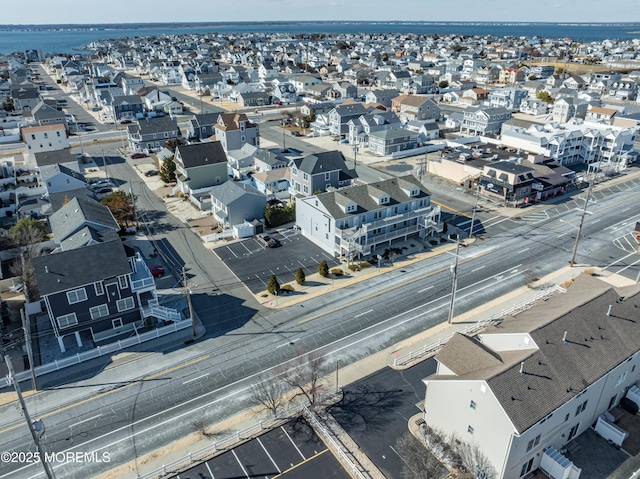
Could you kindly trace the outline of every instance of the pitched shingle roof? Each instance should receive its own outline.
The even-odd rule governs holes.
[[[185,168],[190,168],[214,164],[227,162],[227,157],[221,144],[219,141],[210,142],[196,143],[188,145],[181,145],[177,147],[176,152],[175,161],[181,162]]]
[[[93,227],[98,230],[107,229],[119,230],[118,225],[110,211],[106,206],[94,201],[80,197],[74,197],[65,205],[52,215],[49,219],[50,226],[56,242],[60,243],[80,229],[88,225]]]

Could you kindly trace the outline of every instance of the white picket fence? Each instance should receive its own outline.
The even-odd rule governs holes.
[[[191,327],[191,320],[182,320],[169,325],[154,329],[150,331],[142,333],[111,343],[58,360],[34,368],[36,376],[40,376],[46,374],[115,352],[174,332]],[[15,378],[19,382],[31,379],[31,370],[27,370],[16,373]],[[11,384],[8,376],[0,378],[0,389]]]
[[[509,315],[515,315],[530,308],[539,300],[545,300],[557,292],[566,292],[566,290],[557,285],[553,287],[540,292],[531,297],[526,299],[521,302],[492,315],[488,318],[477,322],[459,331],[459,333],[471,336],[476,334],[484,329],[488,326],[500,322],[505,317]],[[394,367],[407,367],[417,362],[433,356],[452,338],[454,333],[433,343],[426,344],[401,356],[394,358]]]

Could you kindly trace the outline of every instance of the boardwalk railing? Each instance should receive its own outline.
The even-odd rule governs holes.
[[[507,316],[512,315],[516,315],[532,307],[536,302],[547,299],[557,292],[566,292],[566,290],[557,285],[553,287],[546,289],[523,301],[492,315],[486,319],[477,322],[459,331],[462,334],[470,336],[477,334],[488,326],[494,324],[501,322]],[[394,358],[394,367],[406,367],[420,360],[423,360],[436,354],[453,336],[453,334],[446,337],[441,338],[436,342],[427,344],[401,356]]]

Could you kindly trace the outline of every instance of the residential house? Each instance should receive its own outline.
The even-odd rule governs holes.
[[[390,109],[392,105],[392,100],[399,96],[399,91],[395,89],[374,89],[367,92],[365,96],[365,101],[368,103],[376,103],[383,106],[388,109]]]
[[[176,185],[173,190],[192,196],[206,192],[215,186],[220,185],[228,180],[227,157],[220,141],[204,142],[178,146],[175,151],[174,162],[176,166]]]
[[[501,70],[499,76],[499,83],[508,84],[513,84],[520,83],[524,82],[525,78],[525,73],[523,69],[517,68],[510,68],[508,67]]]
[[[259,146],[259,134],[258,125],[250,121],[246,114],[228,113],[223,113],[219,115],[214,128],[216,138],[221,144],[225,152],[239,149],[245,144],[249,144],[255,146]]]
[[[418,143],[419,133],[406,128],[395,128],[373,131],[369,134],[369,138],[367,146],[368,150],[376,154],[383,156],[391,156],[395,153],[398,153],[407,150],[413,149],[418,147]]]
[[[167,116],[162,117],[145,118],[127,126],[128,139],[129,147],[135,151],[142,151],[151,152],[160,150],[167,141],[181,138],[181,132],[175,120]]]
[[[301,158],[293,159],[290,165],[291,169],[291,184],[290,191],[292,195],[303,196],[307,196],[318,191],[322,192],[330,188],[337,188],[350,186],[357,177],[356,171],[348,168],[343,154],[339,150],[330,151],[311,154]]]
[[[305,93],[314,85],[318,85],[322,83],[322,79],[309,75],[302,75],[291,79],[291,83],[293,84],[296,91],[299,95]]]
[[[576,98],[568,97],[564,97],[556,100],[553,105],[551,113],[553,121],[559,123],[564,123],[568,121],[572,118],[579,118],[584,119],[588,109],[588,105],[586,101]]]
[[[476,87],[477,88],[471,88],[463,91],[459,101],[466,104],[474,106],[479,105],[485,101],[487,101],[489,97],[490,90]]]
[[[46,187],[47,195],[62,192],[68,192],[87,187],[87,182],[83,174],[62,164],[43,165],[38,168],[41,183]]]
[[[411,121],[406,124],[407,129],[418,133],[418,143],[424,143],[439,138],[440,134],[440,130],[438,125],[435,121],[431,120],[425,121]]]
[[[188,137],[191,139],[196,138],[201,140],[215,135],[215,129],[214,127],[218,119],[219,113],[205,113],[203,114],[196,114],[191,118],[187,127]]]
[[[42,100],[35,107],[31,109],[31,114],[34,120],[35,124],[41,126],[45,125],[58,124],[66,125],[66,119],[65,114],[62,110],[58,110],[57,106],[52,106]]]
[[[256,149],[253,154],[253,164],[256,171],[260,172],[264,172],[273,170],[286,168],[288,165],[290,160],[286,157],[277,153],[277,152],[265,149]]]
[[[298,95],[295,88],[293,84],[289,82],[274,82],[277,83],[271,90],[272,99],[272,103],[280,102],[282,104],[296,103]]]
[[[144,80],[139,77],[123,73],[120,77],[121,83],[121,87],[123,91],[126,95],[133,95],[137,89],[144,86]]]
[[[586,88],[587,82],[583,78],[577,75],[570,75],[564,79],[562,83],[562,87],[568,88],[574,90],[580,90]]]
[[[236,225],[242,224],[246,221],[250,222],[256,219],[260,220],[264,218],[264,212],[267,202],[266,196],[251,185],[241,182],[229,181],[212,189],[210,193],[212,205],[213,214],[217,221],[226,228],[230,228]]]
[[[591,106],[585,115],[585,121],[590,122],[609,124],[609,125],[613,123],[614,117],[618,112],[618,110],[611,108],[605,108],[603,107]]]
[[[640,334],[636,311],[640,306],[640,295],[636,286],[614,287],[592,276],[582,274],[577,277],[564,293],[558,293],[526,310],[488,327],[474,337],[456,333],[436,355],[436,373],[425,379],[424,421],[432,428],[440,430],[443,435],[473,444],[493,467],[496,479],[519,479],[539,469],[548,477],[578,478],[581,471],[562,451],[570,449],[573,440],[588,429],[621,431],[613,424],[613,415],[606,413],[614,408],[640,378],[640,352],[637,342],[630,340]],[[603,440],[602,447],[612,447]]]
[[[503,107],[486,107],[476,106],[465,109],[463,113],[463,120],[460,129],[461,132],[469,135],[496,135],[500,133],[502,124],[506,121],[511,118],[511,113]]]
[[[497,161],[484,165],[482,175],[479,184],[484,195],[493,197],[500,201],[504,202],[505,206],[516,206],[524,204],[532,191],[531,187],[534,181],[534,175],[535,169],[531,166],[524,165],[523,162],[507,161]]]
[[[440,217],[440,208],[431,204],[430,194],[415,177],[408,175],[363,185],[318,194],[298,199],[296,203],[296,223],[304,236],[330,254],[348,260],[373,254],[376,248],[389,247],[396,240],[406,240],[412,235],[417,234],[424,239],[444,229]]]
[[[548,103],[536,98],[528,97],[523,99],[520,105],[519,111],[522,113],[536,116],[543,115],[547,113],[549,107]]]
[[[518,88],[501,88],[492,90],[489,94],[488,101],[489,106],[494,107],[503,107],[510,111],[518,111],[523,100],[524,100],[529,96],[526,90]]]
[[[352,99],[357,96],[357,88],[354,84],[347,81],[342,81],[340,82],[336,82],[332,85],[331,89],[327,94],[328,97],[334,100],[339,100]]]
[[[33,267],[38,293],[37,300],[42,301],[50,319],[53,331],[62,352],[74,344],[64,340],[70,336],[79,348],[86,342],[97,343],[118,335],[135,333],[145,325],[145,319],[152,315],[149,306],[157,301],[154,280],[143,259],[130,248],[124,246],[115,232],[110,237],[86,246],[56,252],[33,259]],[[172,310],[171,320],[180,319],[179,313]],[[90,235],[92,231],[88,230],[83,234]]]
[[[66,148],[70,148],[70,144],[67,135],[65,125],[58,123],[41,126],[26,127],[22,129],[22,137],[27,146],[28,153],[31,159],[35,159],[35,153]]]
[[[374,131],[400,127],[403,125],[397,115],[391,111],[384,111],[374,110],[367,114],[354,119],[349,120],[348,124],[349,128],[348,140],[350,144],[365,146],[369,143],[369,134]]]
[[[113,98],[111,104],[113,122],[118,122],[122,120],[134,120],[143,117],[145,109],[143,100],[136,94],[131,95],[124,95]]]
[[[441,116],[440,107],[430,98],[425,96],[413,95],[400,95],[392,100],[392,111],[397,114],[401,121],[406,122],[410,121],[439,120]]]
[[[610,87],[607,96],[620,101],[635,101],[638,97],[638,83],[629,77],[625,77],[613,82]]]
[[[155,88],[152,88],[147,91],[139,91],[138,95],[142,98],[146,108],[149,111],[162,111],[164,107],[168,102],[172,101],[172,96],[168,92],[164,92],[159,90]]]
[[[31,88],[20,87],[16,88],[12,88],[10,94],[12,98],[15,112],[21,114],[25,112],[30,112],[41,101],[39,92],[37,88]]]
[[[306,93],[308,98],[316,99],[316,101],[320,101],[325,100],[328,96],[328,94],[331,90],[331,85],[324,83],[320,83],[316,84],[310,85],[307,89]]]
[[[353,119],[365,114],[369,111],[362,103],[344,103],[331,110],[328,116],[329,124],[329,131],[332,136],[340,137],[347,134],[349,129],[348,124],[349,120]]]
[[[246,144],[239,149],[227,151],[227,161],[230,176],[237,180],[242,180],[247,178],[247,174],[253,171],[254,167],[254,156],[258,149],[258,148],[252,145]]]
[[[290,168],[279,168],[271,170],[261,171],[253,173],[252,178],[254,187],[263,194],[268,197],[273,197],[281,199],[289,196],[288,192],[290,184]]]
[[[238,104],[242,107],[254,107],[267,105],[272,102],[272,98],[270,94],[264,91],[247,91],[238,93],[236,100]]]

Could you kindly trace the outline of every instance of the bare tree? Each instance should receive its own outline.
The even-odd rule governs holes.
[[[10,267],[11,273],[21,278],[28,298],[33,298],[35,291],[35,276],[33,270],[32,259],[40,255],[40,243],[46,240],[48,236],[47,227],[42,223],[30,217],[23,217],[9,230],[9,237],[11,241],[16,247],[20,248],[20,257],[13,262]]]
[[[476,443],[471,443],[464,441],[456,442],[456,452],[460,457],[465,469],[477,479],[495,479],[497,475],[495,468],[487,457]]]
[[[321,390],[320,378],[325,374],[325,360],[319,353],[315,352],[299,355],[291,361],[284,364],[279,370],[284,382],[291,387],[297,390],[295,397],[300,396],[304,396],[310,405],[314,405]]]
[[[423,443],[416,438],[409,432],[405,432],[395,443],[395,450],[403,462],[401,473],[402,479],[430,479],[441,476],[444,468],[437,459],[426,447]]]
[[[275,417],[278,411],[285,401],[285,396],[286,390],[284,381],[277,377],[260,375],[249,391],[251,403],[261,407],[265,410],[270,411]]]

